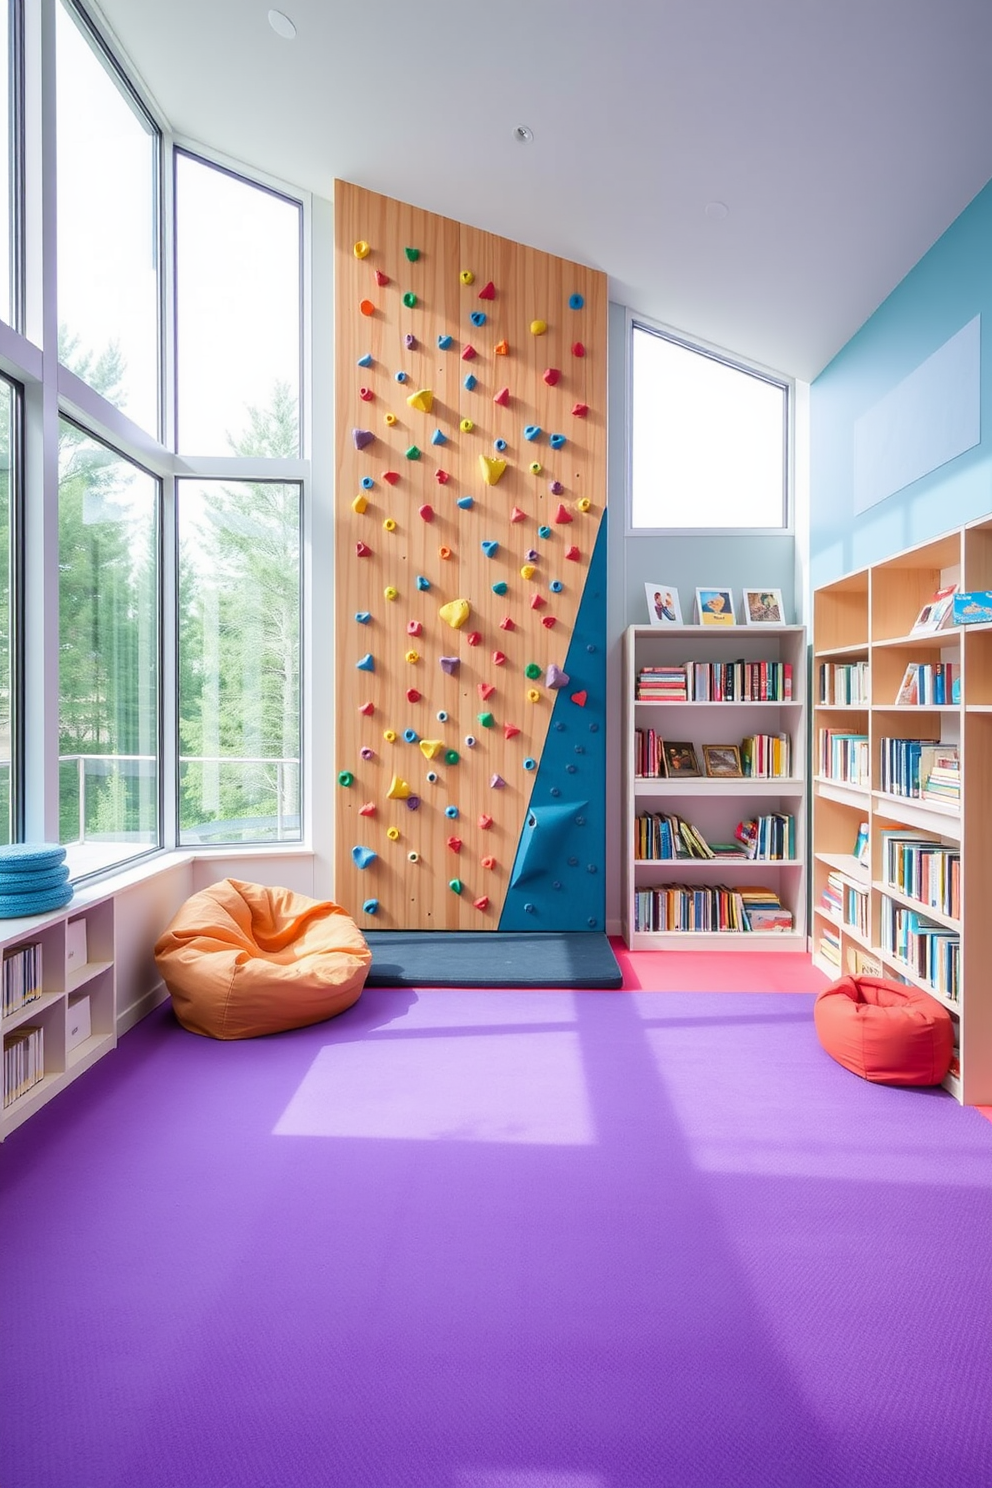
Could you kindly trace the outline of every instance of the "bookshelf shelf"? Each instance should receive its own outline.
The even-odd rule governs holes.
[[[938,590],[954,584],[963,590],[992,590],[992,518],[985,517],[819,587],[813,595],[813,695],[829,697],[833,669],[867,659],[871,675],[859,688],[877,701],[849,707],[817,703],[813,707],[813,738],[818,760],[834,758],[824,729],[857,733],[867,740],[871,786],[863,790],[818,774],[813,779],[811,863],[814,961],[829,975],[839,975],[837,965],[822,953],[839,941],[840,969],[846,973],[868,972],[900,979],[926,991],[950,1012],[955,1025],[955,1063],[944,1087],[964,1104],[992,1104],[992,913],[992,858],[987,847],[987,824],[992,814],[992,625],[960,626],[917,635],[909,633]],[[867,937],[832,913],[841,881],[867,895]],[[938,666],[951,666],[958,703],[896,704],[905,675],[907,690],[941,693],[949,678]],[[909,860],[930,865],[948,891],[933,896],[956,913],[930,908],[914,895],[927,892],[918,873],[905,870]],[[926,770],[935,765],[934,789],[953,796],[949,802],[914,796],[922,756]],[[858,865],[851,851],[863,825],[869,838],[869,866]],[[938,990],[924,968],[946,985],[956,984],[956,998]],[[887,882],[891,876],[915,890],[913,896]],[[909,794],[880,788],[896,780]],[[951,764],[934,756],[939,748]]]
[[[806,638],[802,626],[762,627],[629,627],[624,641],[624,936],[631,949],[795,950],[806,946]],[[740,821],[791,817],[792,855],[788,857],[637,858],[637,819],[649,815],[677,817],[695,827],[709,844],[732,841]],[[693,744],[699,766],[704,769],[703,745],[734,744],[757,734],[780,740],[789,776],[637,776],[638,737],[651,731],[658,739]],[[769,890],[791,917],[791,928],[758,931],[647,929],[645,905],[650,898],[658,912],[656,891],[685,884],[689,895],[715,907],[721,890],[729,899],[758,885]],[[771,700],[736,697],[729,701],[698,698],[638,699],[637,677],[645,667],[683,668],[691,663],[710,668],[741,663],[747,668],[774,663],[780,672],[767,665],[770,689],[784,694]],[[757,671],[733,677],[709,672],[699,689],[734,686],[738,692],[759,686]],[[784,668],[788,667],[792,696],[785,697]],[[774,675],[781,675],[782,689],[774,688]]]

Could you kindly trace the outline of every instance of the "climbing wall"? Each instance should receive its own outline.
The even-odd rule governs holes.
[[[606,280],[602,274],[338,181],[335,187],[337,399],[336,597],[337,715],[336,897],[369,929],[603,928],[605,539]]]

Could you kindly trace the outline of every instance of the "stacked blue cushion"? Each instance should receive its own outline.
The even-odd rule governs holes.
[[[54,911],[70,903],[74,890],[69,882],[69,868],[63,863],[67,852],[60,844],[14,844],[0,848],[0,918],[17,917]]]

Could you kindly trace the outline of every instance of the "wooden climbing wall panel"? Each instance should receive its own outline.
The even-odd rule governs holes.
[[[340,181],[335,187],[337,488],[336,493],[336,897],[367,929],[496,929],[557,694],[555,669],[563,668],[606,498],[607,284],[597,272]],[[469,614],[458,629],[445,622],[440,607],[467,600]],[[488,483],[479,457],[506,462],[496,484]]]

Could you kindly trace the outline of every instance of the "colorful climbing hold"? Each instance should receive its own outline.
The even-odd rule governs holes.
[[[372,672],[374,671],[374,659],[371,653],[368,653],[356,662],[356,669]]]
[[[578,358],[583,358],[585,355],[585,346],[579,341],[572,344],[572,355]]]
[[[556,524],[566,524],[571,523],[573,519],[571,514],[563,503],[559,503],[553,519]]]
[[[366,817],[374,816],[376,812],[376,807],[375,803],[371,801],[366,801],[359,809],[359,815]]]
[[[407,291],[402,297],[404,306],[408,308],[414,308],[417,303],[417,297],[415,293],[411,291]]]
[[[529,467],[531,474],[537,475],[541,473],[542,467],[541,462],[534,461]]]
[[[496,485],[506,469],[507,462],[502,459],[487,457],[480,454],[479,462],[484,481],[489,485]]]
[[[493,819],[491,815],[483,813],[478,818],[478,822],[477,823],[480,830],[487,830],[493,825]]]
[[[495,540],[482,540],[481,547],[483,552],[487,558],[493,558],[496,554],[499,548],[499,542]]]
[[[497,343],[494,349],[495,354],[499,356],[505,356],[509,354],[509,343],[504,339]]]
[[[493,446],[497,453],[504,453],[507,447],[507,441],[501,437],[499,437],[493,441]]]
[[[416,851],[410,851],[407,855],[407,859],[411,864],[415,864],[419,862],[419,853]]]
[[[390,283],[390,278],[384,271],[377,269],[374,272],[374,276],[377,286],[384,287]]]
[[[383,739],[390,744],[396,742],[398,736],[394,729],[389,728],[383,731]]]
[[[431,760],[437,757],[444,750],[444,744],[443,740],[420,739],[419,743],[419,747],[425,758]]]
[[[491,300],[495,298],[495,288],[493,282],[489,281],[479,293],[478,298],[485,299]]]
[[[443,604],[439,609],[439,617],[453,629],[459,629],[469,617],[471,610],[469,600],[460,598]]]
[[[463,844],[461,839],[455,836],[449,836],[446,840],[446,845],[448,849],[456,853],[460,853]]]
[[[547,330],[547,323],[541,319],[535,319],[530,324],[530,331],[535,336],[543,335]]]
[[[559,667],[555,663],[551,663],[548,668],[545,680],[545,686],[550,690],[554,690],[567,685],[569,681],[569,676]]]
[[[532,757],[526,757],[522,762],[524,770],[531,771],[536,770],[536,760]]]
[[[584,707],[587,701],[588,696],[587,691],[583,689],[575,693],[570,696],[570,701],[580,707]]]
[[[370,898],[363,902],[362,908],[363,912],[371,916],[375,916],[378,912],[380,905],[378,899],[374,898]]]
[[[514,506],[511,511],[510,518],[510,523],[517,523],[526,519],[526,513],[517,506]]]
[[[556,479],[551,481],[549,484],[549,492],[553,495],[560,495],[564,492],[564,487],[561,482]]]
[[[472,420],[468,418],[463,418],[460,422],[460,430],[465,433],[471,432],[474,428],[474,424]]]
[[[416,349],[417,343],[416,337],[411,333],[405,334],[404,341],[405,347],[409,350]]]
[[[390,785],[387,791],[387,797],[390,799],[407,799],[411,793],[411,788],[407,782],[397,775],[393,775]]]
[[[436,428],[431,437],[431,443],[436,446],[440,446],[447,443],[447,437],[440,428]]]
[[[358,711],[364,716],[372,716],[374,713],[374,705],[369,701],[368,701],[359,706]]]
[[[461,270],[459,277],[462,284],[466,286],[471,285],[474,281],[475,276],[472,270]]]
[[[423,388],[408,396],[406,400],[409,406],[425,413],[430,413],[433,405],[433,391],[428,388]]]
[[[450,334],[440,334],[437,339],[437,343],[438,349],[445,350],[449,349],[451,347],[453,338]]]
[[[460,757],[456,750],[450,748],[445,751],[444,758],[444,762],[451,766],[458,765]]]
[[[364,490],[370,490],[374,488],[375,482],[371,476],[364,476],[360,483]]]
[[[396,532],[397,524],[394,518],[389,517],[383,520],[383,528],[388,532]]]
[[[415,461],[420,459],[421,453],[420,449],[416,445],[412,445],[405,451],[405,455],[408,460]]]
[[[358,868],[363,870],[369,867],[372,862],[376,860],[377,855],[374,851],[366,846],[357,845],[352,848],[352,856],[355,863]]]
[[[572,293],[568,300],[568,307],[572,310],[578,310],[584,307],[584,297],[578,293]]]
[[[542,375],[545,383],[550,386],[554,386],[558,383],[561,374],[559,369],[548,367]]]
[[[413,703],[419,702],[421,698],[421,694],[416,688],[409,688],[406,692],[406,698],[408,702]]]
[[[361,624],[368,624],[371,620],[371,613],[367,611],[360,611],[355,613],[355,620]]]
[[[492,774],[490,782],[490,788],[495,789],[500,789],[505,788],[506,784],[505,780],[498,774]]]
[[[415,794],[411,794],[406,800],[406,805],[409,810],[414,811],[418,810],[420,805],[420,797]]]
[[[407,382],[407,372],[400,370],[394,373],[394,380],[401,384]]]
[[[400,476],[398,472],[390,471],[386,471],[382,473],[382,480],[391,485],[395,485],[400,481]]]
[[[547,539],[551,537],[552,533],[551,527],[543,523],[538,530],[539,537],[543,539]]]
[[[581,556],[579,548],[573,545],[567,548],[564,555],[564,559],[572,561],[579,561]]]
[[[451,558],[452,552],[451,548],[446,545],[441,545],[439,548],[439,557],[443,560],[448,560]]]
[[[372,550],[363,540],[356,543],[356,556],[360,558],[371,556]]]
[[[539,555],[536,549],[528,549],[525,555],[525,561],[529,563],[537,563],[539,560]]]
[[[471,496],[464,496],[457,499],[456,504],[460,509],[466,510],[471,509],[474,503],[474,498]]]
[[[473,631],[468,633],[466,637],[467,643],[471,646],[478,646],[481,640],[481,634],[477,631]]]
[[[396,600],[398,596],[398,589],[392,585],[387,585],[384,589],[384,596],[386,600],[391,602]]]
[[[460,658],[455,656],[441,656],[439,659],[439,664],[442,670],[448,675],[452,675],[456,672],[460,665]]]
[[[370,353],[367,353],[357,359],[357,365],[361,367],[371,367],[373,364],[373,359]]]
[[[461,895],[463,891],[463,885],[461,880],[455,878],[450,880],[448,885],[450,890],[457,895]]]
[[[536,568],[534,564],[530,563],[525,563],[520,570],[521,577],[526,580],[530,580],[536,572]]]
[[[394,826],[392,826],[387,829],[387,838],[392,841],[397,841],[401,835],[399,829]]]
[[[464,741],[467,748],[474,748],[477,742],[474,736],[470,734],[466,735]]]
[[[499,623],[499,627],[505,631],[511,631],[515,630],[515,623],[511,616],[507,615],[502,617]]]
[[[535,704],[539,702],[541,696],[538,690],[533,688],[528,690],[526,695],[527,699],[530,703]]]
[[[435,771],[432,770],[427,772],[426,777],[427,782],[433,784],[437,783],[438,777]]]
[[[582,513],[587,513],[591,507],[591,503],[590,499],[586,497],[582,497],[576,501],[575,505],[577,510]]]
[[[549,587],[552,593],[561,593],[564,587],[562,581],[558,579],[555,579],[550,582]]]
[[[504,738],[508,740],[516,736],[520,733],[519,727],[505,722],[504,727]]]
[[[368,256],[370,249],[370,244],[364,240],[357,240],[354,245],[353,251],[356,258],[361,260]]]
[[[541,427],[536,425],[529,425],[524,428],[524,438],[529,441],[534,441],[538,439],[542,432]]]
[[[542,626],[550,630],[554,628],[556,624],[556,617],[552,615],[543,616],[541,621]]]
[[[471,324],[478,328],[483,326],[486,322],[487,317],[485,312],[477,311],[473,311],[470,315]]]
[[[372,401],[374,398],[374,391],[366,387],[361,387],[359,390],[359,396],[362,401]]]
[[[423,592],[430,589],[430,582],[424,575],[418,575],[416,579],[416,590]]]
[[[488,710],[477,715],[477,720],[482,727],[487,728],[492,728],[495,722],[494,715]]]
[[[345,770],[341,770],[338,775],[338,784],[343,787],[350,787],[354,782],[354,776],[352,772]]]
[[[359,308],[362,314],[367,317],[371,317],[375,312],[375,304],[370,300],[366,298],[361,300]]]
[[[444,813],[447,818],[452,819],[457,819],[459,815],[459,808],[455,805],[452,804],[445,807]]]
[[[466,390],[471,391],[477,386],[477,380],[475,375],[470,373],[464,379],[463,385]]]
[[[530,602],[530,607],[535,610],[544,607],[546,601],[540,593],[536,593],[532,595]]]
[[[375,440],[375,436],[373,432],[365,429],[355,428],[353,432],[354,445],[357,450],[361,450],[365,448]]]
[[[524,669],[524,675],[528,678],[534,680],[538,678],[541,674],[541,667],[537,664],[533,662],[526,665]]]
[[[494,869],[496,865],[496,860],[495,856],[488,855],[483,857],[480,861],[483,868],[490,871]]]
[[[420,256],[420,250],[415,247],[405,247],[404,251],[407,259],[411,262],[416,262]]]
[[[368,504],[367,498],[363,494],[358,494],[353,499],[351,504],[353,511],[357,514],[362,514],[366,511]]]
[[[549,443],[553,448],[558,449],[562,447],[566,442],[566,437],[559,433],[553,433],[550,437]]]
[[[488,896],[483,895],[473,901],[473,906],[478,910],[483,912],[488,908],[489,902]]]
[[[424,503],[418,509],[418,513],[422,520],[429,523],[433,520],[435,514],[432,506],[428,503]]]
[[[476,355],[475,348],[470,344],[466,344],[461,354],[462,360],[472,360]]]
[[[494,650],[491,655],[491,661],[494,666],[501,666],[506,663],[506,655],[499,650]]]
[[[492,592],[500,596],[507,594],[508,586],[507,582],[503,580],[499,580],[491,586]]]
[[[448,472],[443,469],[438,469],[435,473],[435,479],[438,484],[444,485],[448,484],[449,476]]]
[[[411,665],[419,663],[420,658],[419,654],[416,650],[412,649],[405,652],[405,660]]]
[[[482,701],[486,701],[496,690],[494,684],[486,682],[477,683],[477,690]]]

